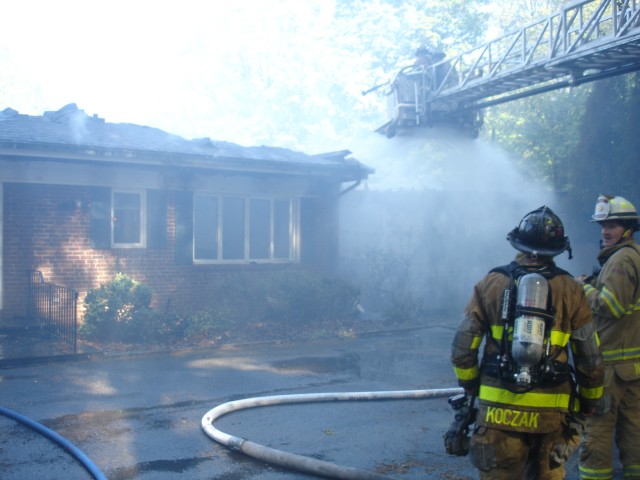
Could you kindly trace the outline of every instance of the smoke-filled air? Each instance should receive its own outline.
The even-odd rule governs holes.
[[[425,129],[419,137],[387,139],[375,134],[364,135],[354,141],[353,150],[356,156],[377,170],[364,188],[345,195],[342,200],[341,235],[343,264],[353,269],[366,286],[363,302],[364,309],[380,310],[382,302],[397,303],[398,315],[417,314],[413,309],[431,313],[451,312],[464,303],[475,281],[496,265],[509,263],[516,253],[506,239],[508,232],[516,226],[525,213],[543,205],[555,206],[555,196],[533,179],[524,177],[516,169],[507,154],[483,139],[473,140],[458,132],[448,129]]]
[[[350,478],[420,480],[427,478],[640,478],[640,337],[639,250],[636,231],[640,198],[640,0],[3,0],[0,17],[0,367],[13,370],[0,376],[0,480],[37,478],[147,480]]]
[[[354,158],[376,170],[367,181],[340,197],[343,273],[356,274],[376,285],[363,285],[363,308],[376,310],[381,297],[410,295],[405,303],[413,308],[459,310],[474,280],[496,264],[508,262],[514,254],[505,237],[525,213],[545,203],[562,215],[577,257],[568,267],[575,275],[592,267],[599,233],[587,223],[598,193],[616,193],[637,202],[638,136],[629,126],[636,125],[640,101],[637,78],[633,73],[582,86],[578,85],[485,109],[478,138],[436,126],[389,138],[374,132],[388,120],[387,101],[391,78],[402,68],[412,65],[418,48],[425,47],[448,59],[563,7],[565,2],[490,1],[461,2],[416,0],[408,2],[314,1],[281,0],[229,2],[115,1],[104,4],[75,0],[26,0],[5,6],[0,34],[0,110],[11,108],[23,114],[38,115],[70,103],[107,121],[152,126],[189,139],[207,137],[248,146],[272,145],[312,154],[350,150]]]

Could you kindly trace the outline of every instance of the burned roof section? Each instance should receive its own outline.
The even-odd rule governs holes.
[[[96,115],[88,115],[73,102],[56,111],[47,111],[41,117],[22,114],[10,108],[0,111],[0,153],[4,155],[45,158],[55,152],[56,158],[67,157],[71,160],[86,162],[96,161],[116,163],[161,164],[212,170],[234,170],[246,172],[274,172],[286,174],[332,176],[341,181],[355,181],[365,179],[374,171],[348,155],[352,153],[347,150],[325,154],[311,155],[283,148],[266,146],[246,147],[228,142],[202,138],[189,140],[156,128],[126,123],[110,123]]]

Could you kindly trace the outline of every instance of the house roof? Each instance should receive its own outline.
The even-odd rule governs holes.
[[[234,171],[249,173],[270,173],[329,176],[341,181],[357,181],[365,178],[374,171],[348,155],[352,153],[347,150],[316,155],[310,155],[283,148],[262,146],[256,147],[246,147],[228,142],[202,138],[189,140],[156,128],[126,123],[109,123],[96,115],[90,116],[73,104],[69,104],[56,111],[47,111],[41,116],[24,115],[9,107],[0,112],[0,155],[65,159],[70,161],[122,163],[188,167],[200,169]]]

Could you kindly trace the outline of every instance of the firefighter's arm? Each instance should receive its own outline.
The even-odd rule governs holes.
[[[459,325],[453,340],[452,347],[451,359],[454,371],[459,385],[471,394],[476,394],[479,387],[480,375],[478,360],[479,349],[484,335],[484,316],[482,311],[478,293],[476,288],[473,296],[465,310],[465,317]]]
[[[597,287],[588,283],[583,284],[584,291],[591,306],[593,313],[599,317],[613,319],[618,319],[629,313],[636,300],[633,296],[636,289],[634,284],[639,280],[635,278],[635,267],[627,257],[624,261],[618,261],[605,266],[598,278]]]
[[[581,274],[577,276],[576,275],[575,279],[578,283],[584,286],[586,284],[590,284],[594,281],[594,277],[586,274]]]
[[[572,329],[571,338],[571,345],[574,361],[578,386],[578,392],[580,399],[581,411],[586,414],[592,413],[595,409],[599,400],[603,393],[604,373],[604,367],[599,346],[599,341],[595,325],[591,317],[591,313],[587,302],[583,300],[579,313],[580,319],[577,323],[577,328]]]

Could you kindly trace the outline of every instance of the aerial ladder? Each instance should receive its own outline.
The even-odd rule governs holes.
[[[388,103],[390,120],[375,131],[390,138],[397,134],[406,134],[419,127],[450,125],[463,130],[475,138],[483,122],[483,108],[553,90],[577,85],[640,70],[640,0],[583,0],[571,4],[545,18],[450,58],[444,58],[430,65],[416,64],[401,69],[390,81],[369,90],[365,94],[383,87]]]

